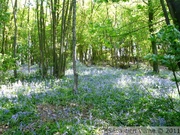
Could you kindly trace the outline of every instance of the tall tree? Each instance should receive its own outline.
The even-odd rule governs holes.
[[[7,13],[9,0],[3,0],[2,2],[1,0],[0,9],[0,20],[1,18],[0,25],[0,31],[2,27],[2,41],[1,46],[2,44],[1,49],[0,54],[1,52],[4,56],[5,51],[6,41],[6,24],[8,23],[9,19],[9,15]]]
[[[74,85],[73,89],[74,93],[77,93],[78,89],[78,75],[76,69],[76,0],[73,0],[73,25],[72,23],[73,29],[73,37],[72,35],[73,39],[72,41],[73,47],[73,66],[74,80]]]
[[[69,44],[70,31],[69,31],[71,27],[71,21],[72,9],[72,5],[73,3],[68,0],[63,0],[62,14],[61,19],[61,30],[60,43],[59,56],[58,63],[59,61],[58,66],[58,77],[61,77],[65,75],[66,61],[67,56],[68,42]]]
[[[173,21],[176,26],[178,26],[179,32],[180,30],[180,0],[166,0],[170,13],[172,17]]]
[[[153,4],[153,1],[152,0],[148,0],[148,4],[147,2],[148,8],[148,20],[149,18],[148,22],[149,30],[150,34],[154,34],[154,30],[155,32],[153,25],[154,18],[155,16],[155,12]],[[154,40],[151,40],[152,53],[155,55],[159,54],[158,53],[156,43]],[[158,62],[156,59],[154,62],[153,60],[153,71],[156,73],[160,72],[159,71]]]
[[[170,24],[170,20],[169,19],[167,10],[165,5],[164,0],[160,0],[160,1],[162,8],[165,18],[166,24],[169,25]]]
[[[45,77],[47,73],[47,69],[46,56],[46,49],[45,51],[46,47],[45,49],[46,41],[46,34],[45,19],[44,8],[43,6],[44,0],[41,0],[40,3],[41,4],[39,4],[38,0],[36,1],[37,9],[37,18],[38,34],[39,42],[40,58],[40,71],[43,77]],[[40,7],[38,6],[40,5]]]
[[[180,31],[180,0],[166,0],[168,7],[170,11],[171,16],[172,16],[173,21],[178,30]],[[174,49],[177,51],[176,56],[177,58],[179,55],[178,49],[179,50],[178,45],[177,44],[175,47],[174,45]],[[180,69],[180,58],[178,58],[177,61],[178,66]]]
[[[52,36],[53,52],[53,75],[57,77],[58,75],[58,71],[57,58],[56,47],[57,45],[56,46],[57,42],[57,28],[58,24],[57,26],[58,22],[57,24],[58,18],[58,11],[57,13],[58,8],[59,0],[51,0],[51,6],[52,22]]]
[[[17,70],[16,59],[17,47],[16,49],[17,43],[17,0],[15,0],[14,3],[13,12],[14,26],[14,32],[13,47],[13,55],[15,67],[14,70],[14,76],[16,79],[17,75]]]
[[[66,0],[63,0],[62,14],[61,19],[61,31],[60,44],[59,57],[59,61],[58,70],[59,68],[58,73],[58,77],[60,77],[64,76],[65,72],[63,72],[63,68],[65,68],[63,62],[64,64],[64,59],[65,59],[64,55],[65,51],[64,53],[65,42],[65,38],[66,30],[65,32],[66,27],[65,29],[67,14],[66,13]]]
[[[30,51],[31,41],[30,28],[30,3],[29,5],[30,1],[31,0],[28,0],[28,14],[27,18],[28,28],[28,37],[27,35],[28,43],[27,41],[28,45],[28,72],[30,72],[30,66],[31,62],[30,64],[31,60],[31,56]]]

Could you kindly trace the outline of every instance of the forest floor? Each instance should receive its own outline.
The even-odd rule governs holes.
[[[79,86],[79,92],[75,96],[72,91],[73,85],[73,71],[70,67],[66,72],[66,76],[61,79],[57,79],[50,77],[43,79],[37,74],[35,65],[30,69],[31,73],[29,75],[27,67],[20,68],[21,75],[23,79],[12,81],[8,81],[0,86],[0,134],[9,135],[59,135],[64,134],[80,135],[105,134],[107,131],[107,127],[134,126],[180,126],[180,101],[178,95],[176,86],[171,72],[165,69],[161,69],[160,75],[153,74],[151,70],[146,68],[142,68],[137,70],[133,69],[117,69],[109,67],[100,67],[96,66],[88,67],[78,62]]]

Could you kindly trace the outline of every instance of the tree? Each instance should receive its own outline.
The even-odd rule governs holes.
[[[70,34],[72,31],[72,29],[70,32],[71,26],[71,22],[72,8],[73,6],[72,5],[73,3],[69,0],[63,0],[62,6],[61,23],[60,41],[59,53],[58,66],[58,77],[63,77],[65,74],[66,65],[67,53],[67,49],[72,47],[70,47],[68,46],[70,38],[71,37]]]
[[[78,91],[78,74],[76,70],[76,0],[73,0],[73,25],[72,23],[73,28],[72,33],[73,33],[72,37],[73,37],[72,41],[74,42],[72,42],[73,46],[73,66],[74,80],[74,85],[73,89],[74,93],[77,93]]]
[[[58,63],[59,61],[58,70],[58,77],[61,77],[65,75],[65,70],[64,70],[65,68],[65,64],[64,66],[65,62],[65,58],[66,60],[65,53],[65,41],[66,35],[65,37],[66,33],[66,21],[68,8],[69,2],[69,0],[68,0],[68,4],[67,2],[66,4],[66,0],[63,0],[63,4],[61,5],[63,5],[62,9],[61,22],[61,31],[60,44],[59,55],[59,59]],[[65,5],[67,4],[67,6]]]
[[[0,54],[1,52],[4,56],[5,52],[6,40],[6,25],[10,20],[10,14],[6,11],[8,11],[8,6],[9,0],[2,0],[0,6],[0,21],[1,19],[0,24],[0,31],[2,28],[2,41],[1,46],[2,44]]]
[[[178,26],[179,32],[180,30],[180,1],[178,0],[166,0],[170,13],[172,17],[173,21],[176,26]]]
[[[175,25],[176,27],[177,25],[177,28],[180,32],[180,1],[178,0],[166,0],[167,4],[171,14],[173,21]],[[178,62],[177,62],[179,69],[180,67],[180,58],[177,59]],[[177,48],[175,45],[174,48],[178,53],[178,51],[180,48]],[[179,56],[179,53],[175,54],[178,56]]]
[[[13,51],[14,65],[15,66],[14,69],[14,77],[17,78],[17,70],[16,59],[17,47],[16,49],[17,43],[17,0],[15,0],[13,9],[13,13],[14,25],[15,29],[14,27],[14,32],[13,47]]]
[[[41,4],[39,4],[38,0],[36,1],[37,9],[37,18],[38,34],[39,43],[40,59],[40,64],[39,62],[40,67],[40,71],[43,77],[45,77],[47,73],[47,69],[46,56],[46,49],[45,51],[46,47],[45,49],[46,43],[46,34],[45,19],[44,9],[43,4],[44,0],[41,0],[40,3]],[[38,6],[40,5],[40,7]]]
[[[168,14],[165,3],[164,4],[164,0],[160,0],[160,1],[162,8],[165,18],[166,24],[169,25],[170,24],[170,20],[169,19]]]
[[[57,54],[56,50],[57,44],[56,46],[57,42],[57,28],[58,24],[57,26],[58,22],[57,23],[58,19],[58,14],[57,9],[58,11],[58,5],[59,1],[55,0],[51,0],[51,8],[52,12],[51,10],[52,18],[52,36],[53,52],[53,75],[57,77],[58,75],[58,71],[57,67],[58,69],[57,60]]]
[[[158,58],[161,62],[163,64],[167,66],[173,73],[174,78],[175,80],[179,95],[180,97],[180,91],[178,81],[177,74],[176,72],[178,68],[178,63],[180,58],[179,53],[180,55],[180,49],[176,49],[179,48],[180,48],[180,33],[174,26],[170,25],[164,27],[155,35],[154,40],[156,40],[157,43],[162,46],[166,48],[162,50],[164,51],[163,55],[159,55],[159,58]]]
[[[152,0],[148,0],[148,4],[147,2],[148,7],[148,11],[149,21],[148,19],[149,30],[150,34],[154,34],[154,30],[155,31],[153,27],[154,16],[155,12],[153,4],[153,1]],[[151,40],[152,52],[155,56],[156,55],[158,54],[156,43],[154,40]],[[155,60],[153,62],[153,71],[156,73],[160,72],[159,71],[158,62],[159,61]]]
[[[136,59],[142,60],[143,56],[151,52],[156,56],[161,47],[158,51],[155,42],[148,40],[149,36],[154,34],[158,29],[162,27],[163,22],[162,17],[162,10],[159,10],[160,2],[167,20],[167,12],[165,8],[164,0],[157,1],[155,0],[143,0],[134,2],[126,0],[104,0],[88,1],[82,0],[77,3],[77,12],[75,32],[77,53],[75,55],[80,61],[89,65],[90,64],[110,65],[119,68],[119,64],[135,64]],[[22,63],[26,63],[30,65],[30,60],[35,61],[31,63],[39,63],[40,70],[43,77],[47,75],[49,67],[52,69],[54,76],[59,78],[65,75],[66,64],[68,59],[72,62],[73,54],[72,33],[72,18],[73,12],[72,8],[73,0],[36,0],[36,4],[33,6],[19,6],[20,2],[18,4],[17,20],[18,24],[17,40],[18,46],[16,46],[17,56],[23,56]],[[13,49],[11,37],[13,37],[15,27],[10,28],[14,22],[10,20],[7,22],[2,19],[1,22],[1,46],[0,51],[3,53],[10,52],[13,57]],[[158,73],[158,62],[153,62],[154,71]],[[0,12],[0,17],[5,14],[6,10],[4,5],[3,14]],[[26,0],[26,4],[30,3],[30,1]],[[5,4],[5,0],[3,0]]]

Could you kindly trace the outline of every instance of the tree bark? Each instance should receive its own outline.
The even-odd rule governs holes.
[[[73,36],[72,34],[73,39],[72,39],[73,41],[72,45],[73,43],[73,66],[74,80],[74,85],[73,89],[74,93],[77,93],[78,91],[78,74],[76,70],[76,0],[73,0],[73,25],[72,23],[73,29]]]
[[[58,72],[58,77],[60,77],[64,76],[63,69],[63,52],[64,48],[65,34],[65,6],[66,0],[63,0],[62,15],[62,16],[61,20],[62,18],[61,23],[61,38],[60,43],[59,58],[59,62],[58,69],[59,67]]]
[[[68,43],[67,45],[69,38],[69,33],[67,33],[70,28],[71,28],[71,23],[70,25],[71,20],[69,19],[71,19],[72,7],[72,3],[70,3],[70,0],[63,0],[62,15],[61,20],[62,18],[61,23],[61,30],[60,45],[59,56],[58,73],[58,77],[61,77],[65,75],[66,62],[67,52],[67,47]],[[72,33],[72,28],[71,31]]]
[[[57,59],[56,49],[57,39],[57,3],[58,5],[57,0],[51,0],[51,8],[52,12],[51,10],[52,14],[52,37],[53,51],[53,75],[57,77],[58,75]]]
[[[40,1],[40,8],[39,10],[39,5],[38,0],[36,1],[37,7],[37,17],[38,33],[39,43],[40,59],[40,71],[44,79],[45,75],[46,77],[47,72],[47,68],[45,63],[46,61],[46,55],[45,46],[46,42],[45,29],[44,11],[43,4],[43,0]],[[39,11],[40,9],[40,13]]]
[[[15,0],[14,5],[13,11],[14,25],[15,26],[14,33],[13,49],[13,55],[15,67],[14,70],[14,77],[17,78],[17,68],[16,59],[16,55],[17,49],[16,51],[17,41],[17,0]]]
[[[3,56],[5,52],[5,30],[6,32],[5,28],[5,24],[3,24],[3,28],[2,32],[3,30],[2,35],[2,45],[1,52]]]
[[[154,11],[153,7],[152,2],[151,0],[148,0],[148,14],[149,18],[148,23],[150,35],[151,34],[155,33],[154,32],[153,24],[154,16]],[[155,55],[159,54],[158,53],[156,43],[155,41],[151,41],[151,43],[152,53]],[[153,60],[153,71],[156,73],[160,72],[159,71],[158,62],[156,59],[154,62]]]
[[[28,14],[27,18],[28,28],[28,37],[27,35],[28,43],[28,73],[30,73],[31,59],[31,53],[30,49],[31,45],[31,41],[30,28],[29,29],[30,25],[29,27],[30,23],[30,4],[28,7]],[[28,3],[30,3],[30,0],[28,0]]]
[[[164,0],[160,0],[160,1],[162,8],[165,18],[166,24],[169,25],[170,25],[170,20],[169,19],[167,10],[165,5]]]
[[[1,42],[2,40],[1,45],[2,45],[1,50],[2,55],[3,55],[6,53],[5,50],[6,45],[7,47],[6,42],[6,36],[7,38],[6,29],[6,25],[7,21],[3,20],[1,20],[2,26],[2,37]],[[2,13],[0,14],[6,13],[8,9],[8,6],[9,0],[6,0],[0,4],[0,9],[1,7]]]

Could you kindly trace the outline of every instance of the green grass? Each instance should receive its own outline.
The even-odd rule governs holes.
[[[171,110],[172,104],[166,99],[158,99],[148,96],[141,96],[141,98],[131,96],[139,93],[132,93],[132,95],[126,96],[124,92],[104,93],[101,95],[97,95],[94,93],[89,94],[81,92],[77,95],[73,95],[70,90],[58,90],[62,93],[60,95],[53,97],[45,97],[43,102],[38,103],[31,101],[27,101],[28,104],[22,104],[22,102],[24,97],[19,96],[19,104],[13,104],[10,100],[4,102],[3,108],[9,109],[9,112],[5,113],[5,110],[1,110],[1,115],[3,115],[3,118],[1,118],[1,125],[7,124],[8,130],[3,134],[7,135],[14,134],[14,135],[27,134],[33,134],[35,133],[39,135],[60,133],[61,134],[66,132],[69,134],[90,134],[98,134],[95,132],[100,132],[100,129],[107,126],[146,126],[151,124],[150,118],[154,118],[154,122],[152,126],[159,126],[164,122],[160,122],[160,118],[163,118],[167,120],[165,125],[178,126],[180,125],[180,116],[178,112],[174,112]],[[25,112],[32,112],[25,114],[20,114],[17,119],[12,119],[12,115],[23,110]]]

